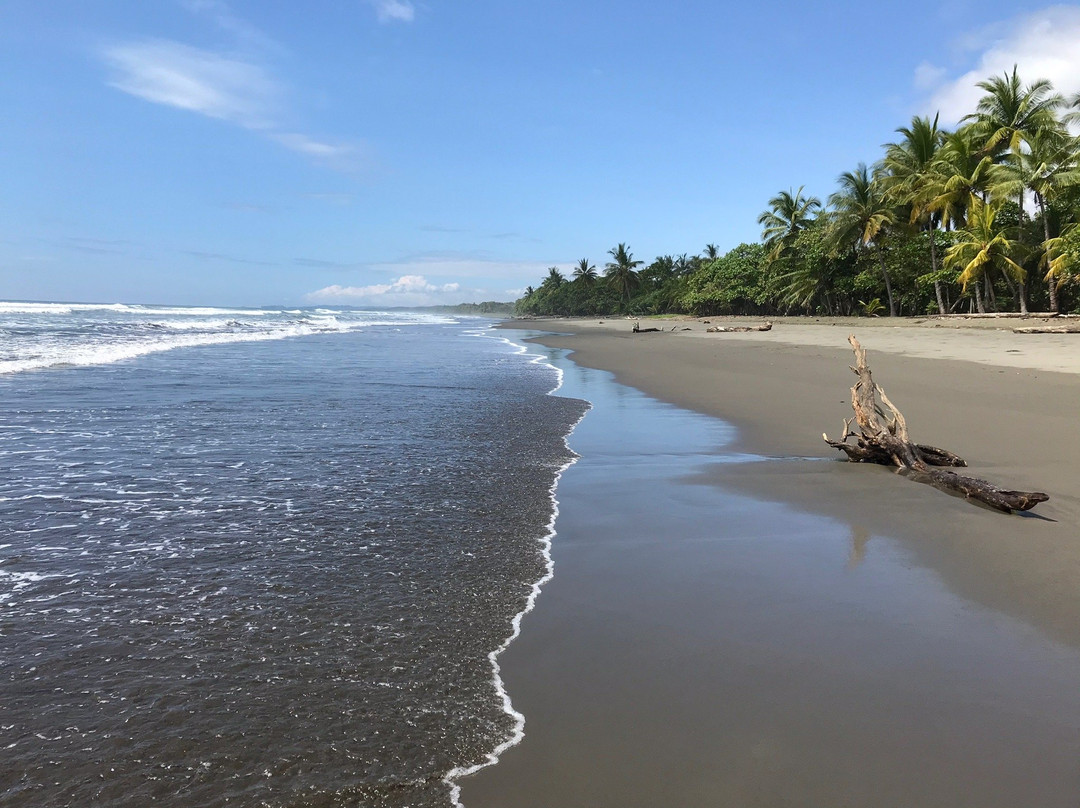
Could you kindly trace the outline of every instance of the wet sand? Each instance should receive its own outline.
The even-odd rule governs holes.
[[[678,324],[695,331],[632,335],[627,321],[527,323],[574,335],[541,338],[545,345],[569,348],[578,366],[611,370],[619,381],[682,408],[723,418],[738,428],[736,440],[717,450],[688,411],[661,428],[627,429],[664,405],[596,377],[579,383],[581,396],[608,400],[585,419],[571,443],[584,457],[564,478],[554,552],[556,573],[502,664],[509,692],[527,720],[525,741],[495,766],[463,782],[462,801],[470,807],[534,805],[1071,806],[1080,802],[1080,503],[1075,459],[1080,451],[1080,337],[1016,335],[985,327],[966,329],[781,323],[769,334],[703,334],[703,323]],[[877,379],[905,414],[916,439],[952,449],[968,459],[971,472],[1004,485],[1046,491],[1052,498],[1029,515],[1004,517],[879,469],[834,461],[819,434],[837,431],[850,410],[849,330],[861,337]],[[740,451],[773,459],[738,463]]]

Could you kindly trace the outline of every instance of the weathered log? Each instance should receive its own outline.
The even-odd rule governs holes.
[[[1013,333],[1022,334],[1059,334],[1080,333],[1080,326],[1043,326],[1039,327],[1022,327],[1012,329]]]
[[[656,327],[641,328],[639,322],[635,321],[635,323],[632,329],[632,333],[640,333],[659,332],[663,329]]]
[[[941,315],[932,315],[930,319],[1049,319],[1061,316],[1059,312],[1029,312],[1025,313],[1017,312],[997,312],[979,313],[969,312]]]
[[[848,340],[854,350],[856,365],[850,369],[859,377],[851,390],[854,418],[844,420],[844,430],[840,440],[833,440],[823,433],[824,440],[831,446],[842,451],[854,462],[870,462],[896,467],[916,481],[927,483],[947,492],[960,495],[1006,513],[1016,510],[1025,511],[1050,498],[1045,493],[1016,491],[1001,489],[986,481],[945,470],[941,466],[966,466],[965,461],[951,452],[935,447],[912,443],[905,418],[873,380],[864,350],[853,334]],[[857,423],[860,431],[850,429],[853,422]],[[855,444],[848,443],[848,438],[856,438]]]
[[[772,329],[772,322],[766,322],[760,326],[714,326],[706,329],[706,333],[730,333],[757,332],[766,332]]]

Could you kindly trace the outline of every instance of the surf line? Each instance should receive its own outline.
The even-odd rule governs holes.
[[[487,655],[492,668],[492,679],[503,710],[514,722],[514,729],[509,738],[500,743],[478,763],[453,768],[442,779],[450,788],[450,794],[454,808],[466,808],[460,800],[461,788],[459,780],[496,764],[504,752],[520,743],[525,738],[525,716],[513,707],[512,700],[501,677],[500,656],[520,634],[522,619],[533,610],[542,589],[554,576],[554,563],[551,551],[553,540],[557,533],[555,526],[559,515],[557,489],[562,475],[581,458],[569,445],[570,436],[592,408],[592,403],[586,400],[587,408],[563,437],[564,445],[571,457],[555,474],[549,493],[552,508],[545,535],[539,541],[545,566],[543,575],[532,586],[524,608],[513,619],[511,633],[499,646]],[[529,353],[529,348],[504,337],[494,337],[516,349],[516,354],[532,357],[529,363],[547,366],[557,373],[556,386],[546,395],[555,395],[563,385],[565,371],[545,360],[543,355]],[[477,330],[469,335],[493,338],[486,330]]]

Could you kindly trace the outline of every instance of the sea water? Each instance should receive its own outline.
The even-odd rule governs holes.
[[[549,539],[557,476],[573,458],[564,438],[586,410],[583,401],[548,395],[559,384],[559,372],[492,333],[486,321],[425,314],[307,309],[241,309],[0,303],[0,806],[451,805],[457,775],[487,761],[521,731],[492,664],[550,570],[544,542]]]

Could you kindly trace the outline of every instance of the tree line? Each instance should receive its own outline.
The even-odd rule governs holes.
[[[712,243],[700,255],[663,255],[646,265],[622,242],[610,250],[602,271],[583,258],[568,278],[554,266],[536,288],[530,287],[514,306],[517,314],[584,316],[615,313],[898,315],[968,312],[1080,311],[1080,140],[1069,128],[1080,124],[1080,93],[1067,99],[1044,78],[1025,85],[1014,66],[1012,72],[978,83],[984,95],[953,132],[940,126],[938,117],[914,117],[872,166],[863,163],[839,176],[836,189],[824,201],[801,188],[778,192],[757,219],[762,228],[761,242],[739,245],[723,255]]]

